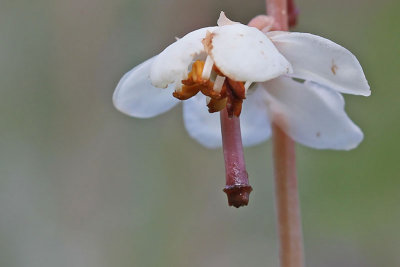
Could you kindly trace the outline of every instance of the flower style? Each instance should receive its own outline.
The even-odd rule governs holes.
[[[361,66],[355,56],[345,48],[327,39],[307,33],[285,32],[261,30],[228,20],[222,12],[217,27],[208,27],[193,31],[169,46],[161,53],[139,65],[123,76],[114,92],[113,101],[117,109],[128,115],[140,118],[149,118],[167,111],[184,99],[183,110],[185,126],[191,136],[204,146],[214,148],[221,146],[220,118],[216,112],[226,108],[230,116],[240,116],[243,145],[248,146],[260,143],[268,139],[271,134],[271,121],[278,123],[289,136],[297,142],[310,147],[321,149],[353,149],[363,140],[363,133],[350,119],[345,112],[342,93],[366,96],[370,95],[370,90]]]

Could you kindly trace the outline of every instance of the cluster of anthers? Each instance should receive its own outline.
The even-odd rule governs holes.
[[[246,93],[252,82],[239,82],[225,76],[215,65],[211,57],[208,55],[205,61],[198,60],[193,63],[192,68],[188,75],[187,79],[182,80],[182,87],[174,91],[173,96],[180,100],[186,100],[194,96],[200,92],[207,97],[207,106],[210,113],[218,112],[222,110],[226,107],[229,116],[239,116],[241,112],[243,100],[246,98]],[[210,51],[212,47],[212,33],[208,31],[206,36],[202,41],[205,51]]]

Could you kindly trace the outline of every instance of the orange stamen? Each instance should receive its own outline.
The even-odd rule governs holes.
[[[196,84],[192,84],[194,85],[187,85],[183,86],[181,91],[177,91],[173,92],[173,96],[178,99],[181,100],[186,100],[196,95],[200,90],[199,86]]]
[[[241,112],[243,99],[245,99],[245,88],[243,82],[238,82],[228,78],[214,65],[212,70],[217,74],[226,78],[219,93],[214,90],[214,83],[208,79],[206,80],[202,78],[202,75],[205,63],[204,61],[195,61],[192,66],[192,68],[188,75],[187,79],[181,81],[183,86],[180,90],[174,92],[173,96],[181,100],[186,100],[194,96],[199,92],[211,98],[210,102],[207,104],[210,113],[217,112],[222,110],[227,107],[228,114],[231,118],[234,114],[238,118]]]
[[[238,98],[233,92],[233,91],[230,86],[230,90],[228,90],[227,97],[227,102],[226,109],[227,107],[228,116],[231,117],[234,115],[234,116],[239,117],[239,116],[241,112],[243,99]]]
[[[227,102],[227,98],[226,97],[219,100],[215,99],[211,99],[209,103],[207,104],[208,108],[208,111],[211,113],[217,112],[223,110],[226,106]]]
[[[240,99],[244,99],[246,98],[245,93],[246,90],[245,89],[243,82],[238,82],[231,79],[228,79],[228,82],[232,90],[236,97]]]

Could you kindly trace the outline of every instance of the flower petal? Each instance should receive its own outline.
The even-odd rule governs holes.
[[[271,32],[267,34],[281,53],[289,60],[293,67],[293,72],[290,76],[307,80],[310,80],[329,87],[339,92],[366,96],[370,96],[370,88],[363,72],[361,65],[353,54],[343,47],[327,39],[307,33]]]
[[[266,89],[266,93],[270,114],[279,125],[296,141],[307,146],[320,149],[338,149],[348,150],[356,147],[363,140],[363,134],[359,128],[350,119],[345,112],[343,97],[335,91],[312,82],[301,83],[285,77],[281,77],[262,84]],[[284,121],[278,119],[282,117]]]
[[[270,137],[271,133],[270,121],[268,117],[268,111],[267,107],[263,98],[264,92],[260,90],[254,90],[254,92],[251,88],[248,94],[243,102],[242,111],[240,116],[242,139],[243,137],[243,146],[251,146],[259,144],[265,141]]]
[[[150,67],[156,57],[150,59],[137,66],[123,76],[119,82],[113,94],[113,102],[115,107],[120,111],[130,116],[141,118],[150,118],[165,112],[169,110],[180,102],[172,96],[172,88],[163,89],[152,86],[149,77]]]
[[[172,83],[176,83],[179,87],[181,80],[186,79],[188,74],[188,68],[192,61],[203,53],[205,58],[204,48],[202,41],[206,35],[207,31],[212,32],[216,27],[208,27],[206,28],[202,28],[189,33],[169,46],[157,56],[151,68],[150,77],[152,83],[155,87],[164,88]]]
[[[219,26],[213,33],[210,52],[215,64],[223,74],[236,81],[243,81],[262,82],[279,76],[280,75],[291,72],[291,65],[279,52],[268,37],[256,28],[246,26],[242,24]]]
[[[239,22],[235,22],[226,17],[225,13],[222,10],[220,13],[219,19],[217,21],[217,25],[220,26],[231,25],[235,24],[239,24]]]
[[[219,112],[215,113],[209,113],[206,106],[206,97],[201,94],[197,94],[197,95],[183,102],[183,113],[185,126],[191,137],[207,148],[217,148],[222,146],[222,140],[220,124],[220,116]],[[265,103],[260,96],[260,91],[255,91],[244,100],[241,116],[240,115],[242,140],[244,146],[251,146],[256,145],[268,139],[271,133],[270,125],[267,114],[267,109]]]
[[[220,125],[220,116],[219,112],[213,113],[209,113],[206,104],[206,97],[202,94],[197,94],[197,95],[183,102],[183,113],[184,123],[189,135],[197,141],[202,145],[208,148],[216,148],[221,147],[222,143],[222,139]]]

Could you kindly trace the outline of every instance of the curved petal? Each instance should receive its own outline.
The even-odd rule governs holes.
[[[215,113],[209,113],[206,104],[206,97],[201,94],[197,94],[197,95],[183,102],[183,114],[185,126],[190,136],[207,148],[217,148],[222,146],[222,140],[220,122],[220,116],[219,112]],[[267,108],[264,102],[260,96],[260,91],[256,91],[247,97],[243,104],[242,112],[240,117],[242,141],[244,146],[251,146],[256,145],[268,139],[271,133],[270,125],[267,114]]]
[[[123,76],[119,82],[113,94],[113,102],[115,107],[120,111],[130,116],[141,118],[150,118],[165,112],[169,110],[180,102],[172,96],[173,88],[162,89],[152,86],[149,78],[149,74],[151,65],[154,60],[154,57],[137,66]]]
[[[237,22],[233,21],[226,17],[225,13],[222,10],[220,13],[219,19],[217,21],[217,25],[220,26],[231,25],[235,24],[239,24],[239,22]]]
[[[217,148],[222,146],[222,139],[220,125],[220,117],[219,112],[213,113],[209,113],[206,104],[206,97],[201,94],[197,94],[197,95],[183,102],[183,114],[184,122],[186,129],[191,137],[198,141],[202,145],[208,148]]]
[[[242,140],[244,146],[251,146],[259,144],[265,141],[270,137],[271,133],[270,121],[268,117],[268,112],[267,107],[263,98],[264,91],[260,90],[254,90],[252,93],[251,88],[246,98],[243,102],[242,111],[240,117]]]
[[[208,27],[206,28],[201,28],[186,35],[169,46],[157,56],[151,68],[150,77],[152,83],[155,87],[164,88],[172,83],[179,82],[182,80],[187,78],[188,72],[188,68],[194,58],[205,52],[202,42],[208,31],[212,32],[216,27]]]
[[[218,27],[213,33],[210,54],[219,70],[232,79],[236,81],[243,81],[262,82],[279,76],[283,74],[291,72],[291,65],[279,52],[268,37],[256,28],[243,25],[244,24],[235,24]]]
[[[351,52],[339,45],[327,39],[307,33],[271,32],[268,35],[281,53],[289,60],[293,68],[293,72],[290,76],[306,80],[310,80],[331,88],[339,92],[366,96],[370,96],[370,88],[364,74],[361,66],[357,59]]]
[[[285,77],[281,77],[262,84],[266,89],[266,93],[270,116],[274,116],[276,122],[296,141],[302,144],[313,148],[326,149],[348,150],[356,147],[363,140],[363,134],[358,126],[355,125],[345,113],[343,97],[335,91],[312,82],[301,83]]]

